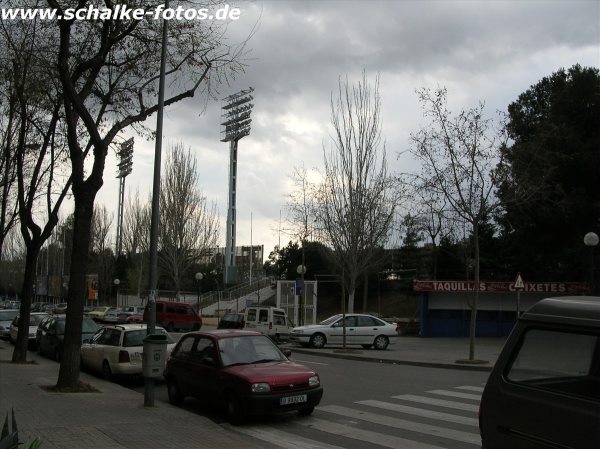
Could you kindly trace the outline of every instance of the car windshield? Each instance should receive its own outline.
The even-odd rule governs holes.
[[[218,343],[220,355],[224,366],[269,362],[272,361],[282,361],[287,360],[275,345],[268,337],[261,335],[250,335],[248,336],[231,337],[220,339]]]
[[[93,310],[94,311],[103,312],[105,311],[109,309],[106,307],[95,307]]]
[[[338,314],[339,315],[336,315],[332,316],[321,322],[319,323],[322,325],[329,325],[334,323],[342,316]]]
[[[141,329],[133,330],[126,332],[123,342],[123,347],[130,347],[143,346],[143,341],[147,334],[147,330],[144,328]],[[171,344],[175,342],[171,336],[163,329],[156,328],[155,331],[156,334],[165,334],[167,337],[167,343]]]
[[[82,324],[82,333],[88,334],[92,333],[96,333],[100,327],[95,321],[90,318],[84,317]],[[65,318],[56,321],[57,328],[59,334],[64,334],[65,324]]]
[[[0,311],[0,321],[11,321],[19,312],[16,310],[8,310],[4,311]]]
[[[30,317],[29,325],[32,326],[36,326],[48,315],[44,314],[40,315],[36,314],[31,314]]]

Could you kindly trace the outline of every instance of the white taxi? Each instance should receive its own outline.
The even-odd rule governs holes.
[[[142,375],[142,367],[143,341],[147,334],[147,324],[123,324],[102,327],[88,342],[84,342],[81,347],[81,361],[82,367],[101,373],[103,378],[109,380],[115,377]],[[163,333],[167,335],[167,358],[175,345],[175,340],[161,327],[156,326],[156,333]]]

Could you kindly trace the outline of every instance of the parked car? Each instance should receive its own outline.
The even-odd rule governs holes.
[[[111,324],[116,324],[119,322],[119,318],[120,308],[115,307],[111,307],[104,315],[102,319],[103,324],[104,323]]]
[[[10,338],[10,327],[11,323],[15,317],[19,314],[19,310],[15,309],[4,309],[0,311],[0,338],[5,340]]]
[[[202,325],[202,319],[190,304],[182,302],[162,301],[156,301],[156,324],[164,327],[170,332],[177,330],[191,331],[200,329]],[[144,322],[148,321],[147,317],[148,309],[144,309]]]
[[[39,354],[52,358],[59,362],[62,358],[66,315],[52,315],[43,319],[40,323],[37,330],[37,337],[38,345],[37,349]],[[82,342],[91,338],[99,330],[99,325],[89,317],[83,317],[82,322]]]
[[[362,314],[345,314],[346,345],[360,345],[367,350],[373,346],[378,350],[385,350],[390,343],[394,343],[398,335],[396,331],[396,324],[392,324],[370,315]],[[328,344],[338,345],[343,343],[344,321],[343,315],[339,314],[328,318],[319,324],[297,327],[292,330],[289,340],[299,343],[304,346],[310,346],[314,348],[321,348]]]
[[[219,321],[217,329],[243,329],[245,325],[245,313],[226,313]]]
[[[203,401],[212,402],[219,406],[224,406],[231,422],[237,424],[243,421],[246,416],[295,411],[305,415],[310,414],[319,403],[323,394],[323,390],[318,374],[313,370],[292,361],[266,336],[255,331],[239,330],[216,330],[212,331],[188,333],[181,338],[168,360],[165,372],[169,401],[175,405],[180,405],[187,396],[195,396]]]
[[[94,321],[99,322],[103,322],[105,315],[111,308],[112,307],[106,306],[100,306],[98,307],[94,307],[91,311],[87,313],[87,316],[93,319]]]
[[[30,311],[33,312],[47,312],[50,307],[51,307],[50,303],[44,302],[35,302],[31,304],[31,308]]]
[[[48,314],[42,312],[30,313],[28,336],[28,346],[32,348],[36,347],[37,343],[37,328],[40,323]],[[17,340],[19,323],[20,323],[20,315],[16,315],[11,323],[10,328],[10,334],[9,339],[11,343],[15,344]]]
[[[99,373],[107,380],[120,376],[133,376],[142,374],[142,364],[143,342],[147,332],[146,324],[122,324],[105,326],[98,331],[89,341],[82,344],[81,351],[81,363],[83,367]],[[173,338],[161,327],[156,327],[156,333],[163,333],[167,335],[167,357],[175,345]]]
[[[66,313],[66,311],[68,304],[66,303],[59,303],[55,305],[54,305],[52,309],[52,313],[55,314],[62,314]]]
[[[128,318],[134,316],[139,316],[140,318],[139,322],[141,323],[145,307],[143,306],[124,306],[119,309],[117,322],[121,323],[132,322]],[[132,321],[135,322],[138,320],[134,320],[136,321]]]
[[[290,334],[294,326],[288,318],[284,309],[275,307],[263,306],[249,306],[245,312],[245,326],[246,328],[258,331],[278,341],[282,338],[287,338]]]
[[[520,317],[495,364],[484,389],[480,403],[479,424],[483,449],[573,448],[582,449],[599,449],[600,442],[600,297],[563,297],[545,299],[538,302]]]

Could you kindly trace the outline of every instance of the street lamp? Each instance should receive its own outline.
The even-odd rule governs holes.
[[[200,311],[200,285],[203,278],[203,273],[199,272],[195,273],[195,278],[197,286],[197,312],[200,316],[202,315]]]
[[[115,280],[114,278],[114,284],[116,287],[117,288],[116,303],[117,307],[119,304],[119,289],[120,281],[117,277]]]
[[[301,289],[299,297],[299,317],[298,315],[299,326],[304,326],[304,303],[303,299],[305,299],[305,294],[304,277],[308,267],[302,264],[297,266],[297,272],[301,277]]]
[[[593,232],[587,232],[584,237],[584,244],[590,248],[589,252],[590,256],[590,294],[594,295],[596,293],[595,289],[594,276],[594,249],[598,244],[600,240],[597,234]]]

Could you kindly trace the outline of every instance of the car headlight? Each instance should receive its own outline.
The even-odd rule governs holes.
[[[267,383],[256,383],[251,385],[251,389],[252,393],[265,393],[270,392],[270,385]]]
[[[316,376],[311,376],[309,379],[309,387],[315,387],[320,385],[320,380],[318,375],[314,375]]]

